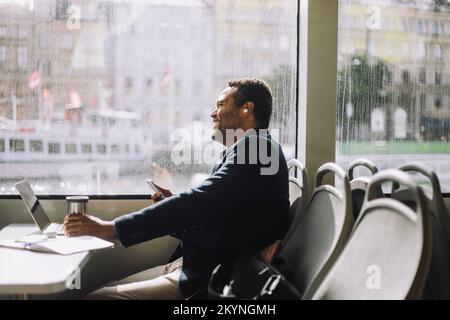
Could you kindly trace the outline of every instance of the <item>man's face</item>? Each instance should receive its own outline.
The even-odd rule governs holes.
[[[227,129],[237,129],[241,127],[241,120],[239,114],[239,108],[235,104],[235,95],[238,88],[228,87],[222,91],[217,100],[216,107],[211,115],[213,122],[213,127],[215,131],[218,130],[224,138]]]

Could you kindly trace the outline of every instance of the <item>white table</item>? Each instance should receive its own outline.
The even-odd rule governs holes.
[[[47,294],[59,292],[66,290],[72,283],[76,275],[77,271],[81,270],[92,254],[91,252],[83,252],[70,255],[61,255],[55,254],[34,252],[26,250],[5,248],[0,247],[0,294],[13,294],[26,296],[28,294]],[[17,239],[39,230],[34,224],[11,224],[0,231],[0,239]]]

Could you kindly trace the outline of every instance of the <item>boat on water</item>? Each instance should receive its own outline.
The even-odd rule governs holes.
[[[139,114],[131,112],[103,109],[83,113],[82,118],[67,120],[54,121],[50,124],[43,124],[37,120],[30,120],[14,122],[6,118],[0,119],[0,170],[2,179],[12,179],[33,177],[49,178],[53,177],[60,178],[64,177],[106,175],[110,177],[117,177],[124,172],[135,171],[151,160],[151,136],[147,135]]]

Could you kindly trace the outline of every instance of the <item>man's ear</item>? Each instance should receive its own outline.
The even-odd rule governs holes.
[[[245,103],[242,108],[243,110],[244,115],[246,115],[246,116],[251,114],[252,112],[253,114],[254,107],[254,103],[250,101],[249,101]]]

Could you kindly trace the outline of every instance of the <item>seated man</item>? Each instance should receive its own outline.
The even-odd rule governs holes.
[[[103,288],[91,294],[88,298],[159,299],[172,299],[185,298],[207,286],[212,271],[219,264],[232,262],[238,255],[256,253],[284,236],[287,229],[289,205],[288,176],[286,161],[280,146],[273,141],[267,130],[272,112],[272,96],[269,88],[263,81],[255,79],[244,79],[230,82],[220,95],[215,109],[211,115],[214,125],[213,139],[220,141],[227,147],[220,163],[216,164],[211,175],[200,186],[185,192],[171,196],[137,212],[128,214],[111,221],[106,221],[87,215],[66,216],[65,221],[65,231],[68,236],[91,235],[106,239],[118,239],[125,247],[166,235],[174,235],[182,241],[182,258],[165,266],[156,267],[125,279],[112,286]]]

